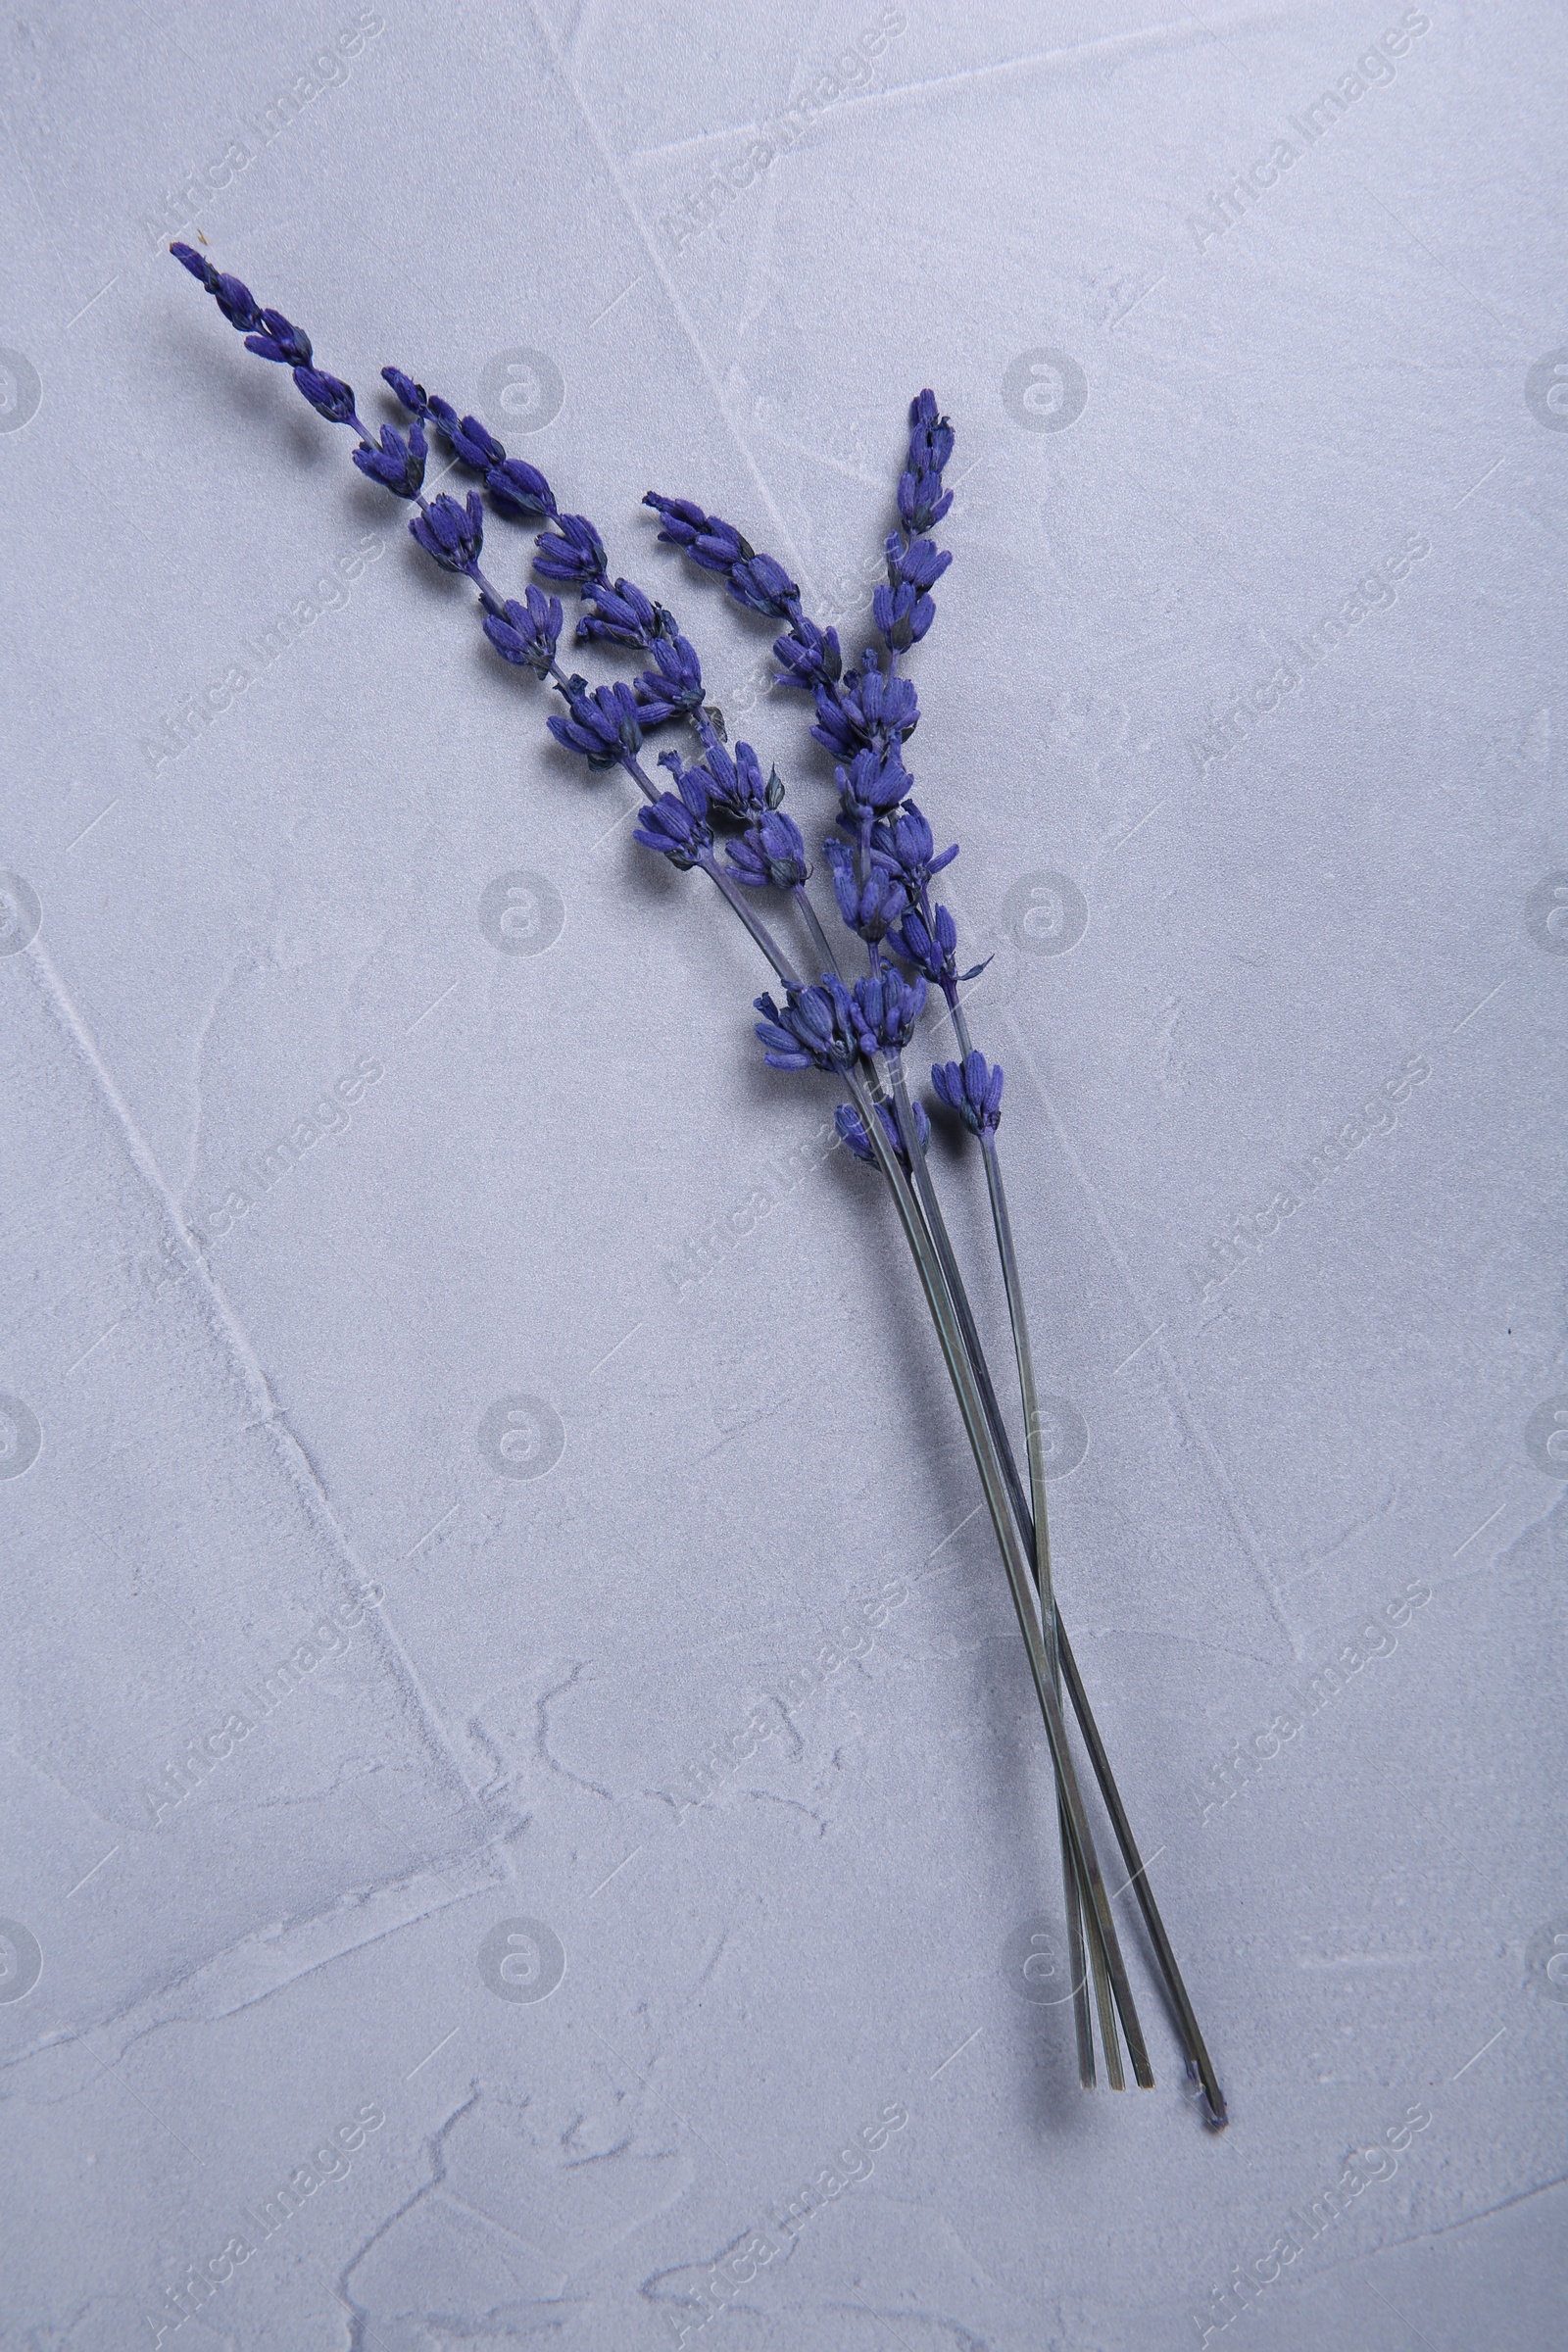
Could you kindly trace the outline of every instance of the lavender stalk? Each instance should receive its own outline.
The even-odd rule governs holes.
[[[1100,1867],[1066,1740],[1065,1727],[1044,1650],[1027,1559],[1021,1550],[986,1417],[929,1237],[921,1229],[917,1205],[884,1128],[857,1073],[847,1070],[861,1125],[892,1191],[920,1275],[973,1453],[1004,1560],[1044,1720],[1078,1870],[1087,1884],[1110,1982],[1139,2085],[1152,2088],[1153,2080],[1132,1999]]]

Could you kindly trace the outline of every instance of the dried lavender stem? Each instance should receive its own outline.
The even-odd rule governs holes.
[[[917,1191],[941,1262],[994,1435],[1004,1434],[1000,1405],[940,1203],[914,1123],[900,1053],[887,1055],[896,1106]],[[1069,1824],[1061,1814],[1064,1899],[1067,1910],[1074,1991],[1074,2015],[1081,2082],[1088,2088],[1095,2081],[1093,2037],[1088,2009],[1088,1972],[1084,1963],[1080,1894],[1087,1894],[1075,1869]],[[1054,1605],[1043,1517],[1043,1464],[1034,1400],[1031,1365],[1024,1402],[1034,1512],[1035,1580],[1041,1598],[1045,1645],[1057,1694],[1061,1689]],[[1114,2015],[1094,1910],[1090,1907],[1090,1947],[1108,2080],[1112,2088],[1124,2087]]]
[[[912,1117],[899,1056],[889,1055],[900,1125],[916,1178],[920,1200],[991,1426],[1016,1493],[1015,1509],[1023,1499],[984,1351]],[[1057,1790],[1064,1891],[1074,1992],[1074,2016],[1081,2083],[1090,2088],[1096,2080],[1089,2003],[1089,1970],[1084,1947],[1084,1896],[1066,1804]],[[1017,1512],[1031,1544],[1037,1545],[1036,1582],[1042,1592],[1053,1675],[1059,1692],[1060,1679],[1056,1618],[1045,1539],[1043,1466],[1039,1444],[1038,1413],[1033,1407],[1032,1369],[1025,1403],[1032,1480],[1037,1497],[1033,1513]],[[1113,2087],[1123,2086],[1114,2014],[1098,1921],[1091,1901],[1088,1913],[1096,1997],[1106,2053],[1107,2076]],[[826,969],[837,971],[837,960],[804,887],[796,892]],[[962,1022],[961,1006],[954,1005],[956,1021]],[[1030,1517],[1040,1537],[1028,1530]]]
[[[994,1448],[1001,1424],[995,1393],[941,1211],[920,1148],[899,1054],[888,1056],[901,1131],[924,1191],[916,1203],[886,1143],[866,1090],[857,1071],[847,1073],[861,1120],[892,1186],[968,1430],[1003,1550],[1044,1711],[1058,1784],[1058,1813],[1073,1949],[1075,2017],[1081,2079],[1087,2086],[1094,2082],[1093,2046],[1083,1996],[1079,1881],[1089,1904],[1090,1941],[1108,2081],[1115,2089],[1124,2086],[1111,1992],[1121,2013],[1139,2082],[1153,2082],[1118,1950],[1112,1966],[1114,1931],[1075,1781],[1069,1789],[1064,1774],[1071,1774],[1060,1711],[1055,1621],[1048,1569],[1041,1590],[1050,1609],[1052,1701],[1049,1705],[1034,1652],[1041,1641],[1032,1606],[1021,1598],[1011,1552],[1013,1522],[997,1511],[998,1489],[981,1454],[980,1430]],[[787,957],[710,857],[701,862],[753,933],[778,977],[788,987],[800,983]],[[804,887],[795,893],[830,970],[837,962]],[[653,790],[634,759],[622,762],[651,799]],[[1038,1415],[1031,1424],[1033,1447],[1038,1455]],[[980,1419],[972,1418],[969,1389]],[[961,1327],[950,1334],[949,1315]]]
[[[814,944],[823,961],[823,971],[837,973],[839,969],[836,956],[805,888],[801,885],[794,894],[804,913]]]
[[[1078,1930],[1078,1882],[1081,1878],[1089,1904],[1090,1936],[1109,2082],[1123,2087],[1111,1993],[1119,2007],[1138,2078],[1147,2087],[1152,2081],[1081,1800],[1065,1746],[1065,1727],[1060,1717],[1054,1612],[1051,1609],[1053,1699],[1049,1704],[1035,1653],[1041,1639],[1032,1608],[1021,1596],[1012,1556],[1013,1522],[996,1509],[999,1490],[982,1455],[979,1431],[994,1448],[1001,1426],[995,1392],[914,1126],[900,1057],[890,1054],[896,1105],[911,1162],[924,1178],[930,1234],[884,1137],[858,1072],[847,1073],[858,1112],[891,1183],[945,1353],[999,1535],[1046,1720],[1058,1785],[1058,1809],[1071,1928]],[[792,963],[709,853],[698,862],[730,903],[786,987],[801,985]],[[1081,2077],[1087,2084],[1094,2081],[1093,2053],[1081,2008],[1081,1956],[1074,1938],[1075,2007]],[[837,961],[803,887],[795,893],[831,970]],[[650,801],[658,796],[634,756],[621,761]],[[950,1335],[943,1309],[968,1327]],[[972,1417],[969,1388],[980,1419]],[[1050,1600],[1049,1572],[1042,1591]]]
[[[1187,2055],[1189,2074],[1201,2084],[1210,2125],[1222,2130],[1228,2119],[1225,2099],[1133,1834],[1066,1633],[1056,1620],[1057,1648],[1068,1690],[1118,1843],[1170,1998]],[[989,1136],[983,1142],[1000,1255],[1016,1338],[1022,1332],[1022,1348],[1028,1350],[1027,1322],[998,1148]],[[1034,1453],[1039,1442],[1038,1413],[1026,1402],[1027,1427],[1031,1448],[1031,1484],[1036,1495],[1032,1536],[1037,1560],[1043,1559],[1049,1577],[1049,1541],[1045,1534],[1044,1458],[1037,1486]],[[959,1052],[966,1056],[972,1048],[963,1007],[956,988],[948,991]],[[1033,1391],[1032,1360],[1028,1386]]]
[[[1143,2087],[1152,2087],[1153,2080],[1133,2002],[1087,1815],[1066,1740],[1065,1726],[1044,1649],[1030,1570],[1009,1506],[997,1449],[938,1258],[906,1175],[886,1137],[858,1068],[846,1072],[858,1116],[893,1194],[922,1283],[980,1476],[1024,1641],[1080,1870],[1086,1883],[1105,1952],[1107,1968],[1137,2080]]]
[[[1053,1668],[1060,1688],[1059,1638],[1049,1546],[1044,1459],[1033,1360],[1010,1226],[993,1132],[981,1136],[993,1215],[1012,1329],[1025,1426],[1034,1535],[1033,1555]],[[1091,1934],[1089,1954],[1108,2078],[1113,2088],[1122,2088],[1120,2056],[1103,1959],[1097,1936]],[[1077,1888],[1069,1883],[1067,1889],[1077,2021],[1081,2043],[1088,2035],[1088,1986],[1083,1966],[1081,1919],[1075,1916]]]

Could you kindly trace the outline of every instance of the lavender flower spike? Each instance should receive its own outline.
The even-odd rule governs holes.
[[[314,368],[311,338],[278,311],[261,308],[242,281],[218,271],[206,258],[186,244],[176,242],[170,247],[171,254],[213,295],[226,320],[245,336],[245,348],[265,360],[290,367],[296,387],[315,409],[331,422],[355,421],[355,398],[351,387],[336,377]]]
[[[660,539],[682,548],[699,565],[725,575],[730,595],[749,610],[773,618],[799,621],[801,590],[773,557],[758,551],[729,523],[708,514],[693,503],[649,492],[642,503],[658,511],[663,519]]]
[[[938,414],[934,393],[926,388],[911,402],[908,466],[899,482],[898,509],[906,528],[913,535],[928,533],[945,516],[952,505],[952,492],[943,489],[942,474],[953,451],[954,435],[948,419]]]

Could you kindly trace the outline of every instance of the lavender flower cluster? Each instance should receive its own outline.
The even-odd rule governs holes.
[[[846,668],[838,632],[815,625],[803,611],[799,589],[776,559],[755,550],[733,525],[686,501],[649,492],[644,502],[662,514],[661,539],[681,548],[696,564],[724,576],[729,593],[745,610],[788,624],[773,645],[777,683],[811,695],[815,715],[809,733],[832,756],[839,798],[838,831],[821,844],[839,914],[867,949],[868,975],[849,989],[836,971],[824,972],[819,983],[791,989],[783,1005],[761,997],[758,1032],[771,1067],[839,1070],[906,1046],[924,1008],[928,984],[940,989],[954,1009],[959,987],[984,968],[956,971],[956,924],[948,906],[931,902],[931,882],[958,856],[956,845],[938,852],[930,824],[916,803],[904,750],[920,717],[915,685],[898,670],[899,659],[926,635],[936,615],[932,591],[953,561],[928,535],[952,508],[943,476],[954,447],[954,431],[928,389],[910,405],[907,458],[897,488],[900,524],[885,540],[886,580],[872,597],[872,619],[878,640]],[[964,1062],[933,1067],[935,1093],[976,1135],[996,1130],[1004,1074],[971,1051]],[[870,1162],[873,1147],[853,1104],[837,1113],[841,1135],[857,1155]],[[893,1148],[906,1151],[890,1107],[883,1117]],[[889,952],[909,969],[907,979],[882,960]],[[970,1115],[971,1098],[983,1104],[983,1118]],[[769,878],[793,887],[794,873]]]
[[[749,889],[802,894],[811,871],[799,828],[783,808],[784,784],[745,741],[730,752],[707,704],[699,657],[667,608],[627,578],[611,579],[604,540],[589,517],[563,513],[544,473],[509,453],[488,427],[390,365],[381,375],[411,421],[372,433],[360,417],[352,386],[316,366],[310,335],[186,244],[170,250],[202,284],[255,356],[289,368],[299,393],[323,417],[358,434],[352,460],[367,479],[417,509],[408,527],[435,565],[475,584],[484,633],[502,660],[553,683],[566,706],[546,720],[553,737],[598,771],[619,765],[639,780],[647,802],[634,838],[678,868],[711,867],[722,836],[726,878]],[[943,477],[954,448],[954,431],[928,389],[910,404],[907,456],[897,489],[899,524],[885,539],[886,579],[871,598],[876,644],[846,666],[837,630],[813,624],[785,566],[691,501],[649,492],[644,503],[661,515],[660,538],[722,579],[745,611],[784,625],[774,644],[778,682],[812,697],[811,737],[832,756],[839,798],[838,832],[821,845],[839,914],[867,949],[867,974],[850,986],[836,969],[758,1001],[758,1034],[774,1068],[843,1071],[907,1046],[933,986],[955,1006],[959,986],[984,967],[958,974],[955,917],[931,897],[931,884],[958,854],[956,844],[938,852],[904,757],[919,717],[917,691],[898,663],[935,621],[934,590],[953,561],[929,536],[953,505]],[[580,599],[574,643],[609,643],[646,653],[650,664],[634,679],[596,686],[556,660],[565,618],[560,596],[530,583],[521,598],[502,596],[482,570],[487,503],[506,521],[542,521],[531,565],[538,578]],[[931,1071],[936,1096],[977,1135],[996,1130],[1004,1074],[973,1054]],[[674,748],[658,756],[671,782],[655,790],[639,760],[646,735],[677,719],[693,726],[701,756],[689,761]],[[423,489],[431,435],[482,489],[425,499]],[[874,1154],[855,1106],[841,1106],[840,1133],[861,1158]],[[896,1148],[908,1156],[890,1108],[884,1121]]]

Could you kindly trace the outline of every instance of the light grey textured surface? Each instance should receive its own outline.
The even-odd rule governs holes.
[[[248,11],[43,3],[6,19],[0,476],[7,527],[0,1279],[5,1859],[0,1872],[0,2337],[30,2352],[182,2344],[415,2352],[529,2342],[598,2352],[700,2341],[744,2352],[1131,2352],[1208,2343],[1521,2352],[1563,2340],[1562,1590],[1568,1544],[1562,1077],[1568,936],[1561,604],[1568,470],[1562,13],[1550,5],[936,6],[578,5]],[[1020,1999],[1005,1955],[1057,1885],[1049,1771],[1004,1587],[911,1278],[872,1180],[821,1142],[832,1094],[762,1070],[747,1023],[762,968],[707,892],[633,848],[623,781],[586,782],[324,426],[160,251],[195,231],[364,391],[388,360],[492,417],[698,639],[711,689],[820,832],[832,788],[797,702],[760,689],[766,636],[653,542],[645,487],[698,497],[794,565],[814,610],[861,626],[911,391],[932,383],[959,433],[939,624],[913,661],[925,715],[909,756],[977,955],[976,1028],[1008,1067],[1007,1152],[1047,1386],[1088,1445],[1054,1487],[1061,1598],[1236,2119],[1205,2136],[1132,1933],[1158,2089],[1082,2096],[1064,2009]],[[888,2110],[870,2172],[783,2238],[777,2218]],[[267,2235],[258,2212],[342,2126],[353,2150]],[[329,1128],[266,1189],[250,1171],[326,1099]],[[983,1265],[976,1169],[946,1153],[956,1222]],[[858,1660],[821,1646],[888,1585],[894,1604]],[[688,1805],[700,1759],[756,1720],[767,1736]],[[1359,2149],[1361,2192],[1308,2224]]]

